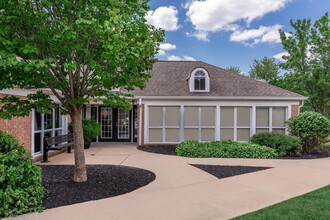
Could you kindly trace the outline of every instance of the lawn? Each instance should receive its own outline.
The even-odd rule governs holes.
[[[255,212],[249,213],[239,217],[235,218],[235,220],[261,219],[266,220],[291,219],[289,220],[318,219],[330,219],[330,185],[317,190],[288,200],[266,208],[260,210]]]

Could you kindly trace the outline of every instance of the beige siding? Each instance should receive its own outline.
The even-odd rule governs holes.
[[[166,142],[179,142],[179,129],[173,128],[168,128],[170,129],[166,129]]]
[[[269,108],[267,107],[257,107],[256,112],[256,126],[259,127],[268,127],[269,125]]]
[[[220,123],[221,127],[227,126],[232,127],[234,126],[234,107],[221,107],[221,119]]]
[[[233,140],[234,138],[234,129],[228,128],[222,128],[221,131],[221,140]]]
[[[273,127],[285,127],[286,112],[286,108],[280,107],[273,107],[272,110],[272,121]]]
[[[204,126],[215,126],[215,107],[202,107],[201,110],[201,125]]]
[[[202,128],[201,133],[202,131],[201,137],[202,135],[202,141],[214,141],[215,137],[214,138],[215,130],[216,129],[208,128]]]
[[[245,126],[249,127],[250,125],[250,114],[251,108],[249,107],[237,107],[237,126]]]
[[[149,126],[162,126],[163,120],[163,112],[162,107],[158,107],[159,106],[155,107],[149,107]]]
[[[151,128],[150,130],[149,128],[149,142],[162,142],[162,129],[155,128]]]
[[[185,121],[185,126],[198,126],[198,107],[185,107],[185,118],[184,123]]]
[[[165,126],[180,126],[180,107],[176,107],[176,106],[174,107],[166,107],[165,119]]]
[[[198,140],[198,129],[190,128],[185,128],[185,139],[186,141],[191,140],[199,141]]]

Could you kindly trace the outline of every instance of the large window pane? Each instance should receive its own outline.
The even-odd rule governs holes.
[[[180,107],[166,107],[165,122],[165,126],[179,126],[180,124]]]
[[[35,133],[34,136],[34,153],[38,153],[41,152],[41,146],[42,148],[41,143],[42,143],[41,140],[41,133]]]
[[[248,141],[250,137],[250,129],[244,129],[240,128],[238,129],[237,130],[237,141]]]
[[[172,129],[166,129],[166,142],[179,142],[179,129],[174,129],[170,128]]]
[[[220,133],[221,131],[220,137],[221,135],[221,140],[233,140],[234,138],[234,129],[229,129],[230,128],[226,129],[221,129],[221,130]]]
[[[162,129],[149,129],[149,142],[162,142]]]
[[[197,141],[198,139],[198,129],[189,128],[187,129],[186,127],[185,132],[185,139],[186,141],[191,140]]]
[[[35,110],[34,123],[35,123],[34,128],[35,126],[35,131],[40,131],[42,128],[42,115],[38,112]]]
[[[269,108],[267,107],[257,107],[256,112],[256,120],[257,118],[256,123],[257,127],[269,127]]]
[[[163,122],[163,116],[162,118],[163,112],[163,108],[161,107],[149,107],[149,126],[162,126]]]
[[[201,125],[204,126],[215,126],[215,107],[202,107],[201,110]]]
[[[55,128],[59,128],[62,127],[62,120],[60,110],[61,109],[57,108],[55,110]]]
[[[250,109],[252,108],[248,107],[237,107],[237,126],[248,126],[249,128],[250,124]]]
[[[227,126],[230,127],[234,127],[234,107],[221,107],[221,121],[220,123],[221,127]]]
[[[214,137],[215,130],[213,129],[207,129],[203,128],[201,132],[202,132],[202,141],[214,141],[215,138]]]
[[[285,134],[285,130],[287,129],[284,128],[282,129],[278,128],[274,129],[273,127],[272,131],[276,133]]]
[[[44,117],[44,128],[45,130],[52,129],[53,127],[53,118],[52,114],[45,114]]]
[[[185,126],[198,126],[198,107],[185,107]]]
[[[272,110],[272,126],[275,127],[285,127],[286,110],[286,108],[282,107],[273,107]]]
[[[269,129],[263,129],[257,128],[256,131],[256,133],[262,133],[269,132]]]

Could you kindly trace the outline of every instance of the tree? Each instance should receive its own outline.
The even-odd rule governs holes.
[[[226,68],[226,70],[234,73],[241,74],[242,74],[242,72],[240,68],[241,67],[235,66],[230,66]]]
[[[252,66],[250,66],[249,77],[255,79],[262,79],[271,84],[277,79],[280,72],[280,68],[277,63],[276,63],[274,58],[263,57],[261,60],[255,59],[254,58]]]
[[[155,60],[154,55],[157,54],[159,44],[163,39],[164,32],[147,24],[144,18],[149,8],[147,0],[130,0],[94,1],[82,0],[78,1],[68,0],[9,0],[0,2],[0,89],[7,89],[16,87],[37,89],[36,94],[30,94],[24,101],[10,95],[2,98],[0,104],[0,117],[27,116],[33,107],[42,112],[49,112],[49,108],[54,106],[48,94],[44,93],[44,89],[50,89],[55,96],[60,100],[62,111],[70,115],[73,123],[73,130],[76,136],[74,155],[75,164],[74,181],[83,182],[87,180],[83,143],[82,118],[82,105],[89,102],[92,98],[103,103],[108,106],[129,108],[128,95],[120,92],[111,92],[116,88],[122,88],[129,91],[136,87],[142,88],[150,76],[149,72]]]
[[[299,81],[295,82],[307,93],[308,99],[314,111],[318,112],[324,115],[330,116],[330,30],[328,13],[323,16],[312,25],[310,19],[297,20],[296,22],[290,21],[291,26],[294,28],[295,32],[291,32],[288,34],[280,30],[281,39],[283,47],[288,53],[288,56],[283,56],[283,60],[287,61],[280,65],[285,69],[291,72],[289,73]]]

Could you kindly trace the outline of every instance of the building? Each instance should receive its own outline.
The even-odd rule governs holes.
[[[285,121],[298,113],[306,97],[241,75],[236,74],[206,63],[198,61],[161,61],[154,64],[151,78],[143,90],[137,89],[132,92],[135,97],[132,101],[132,110],[114,109],[95,103],[86,105],[83,112],[86,118],[92,117],[99,121],[102,127],[102,133],[95,141],[120,142],[118,141],[135,142],[139,145],[154,144],[175,144],[185,140],[207,141],[220,140],[248,141],[253,134],[261,132],[272,132],[287,133]],[[0,119],[0,129],[11,131],[31,152],[33,156],[42,153],[43,137],[67,133],[68,116],[62,116],[58,110],[54,109],[52,115],[43,115],[33,110],[29,117],[6,120]],[[31,91],[25,90],[2,90],[0,95],[11,94],[24,97]],[[53,101],[58,101],[54,96]]]

